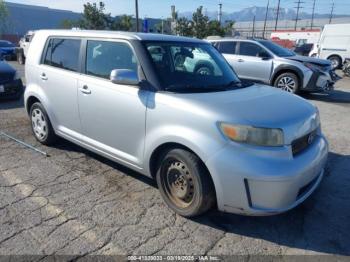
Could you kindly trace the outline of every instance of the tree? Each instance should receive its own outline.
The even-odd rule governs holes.
[[[226,35],[231,36],[233,35],[233,31],[235,22],[236,21],[228,20],[226,21],[225,22],[225,28],[224,26],[225,33]]]
[[[103,2],[99,2],[99,4],[94,3],[92,4],[88,2],[88,3],[84,4],[84,10],[82,19],[81,23],[84,29],[101,30],[108,29],[110,26],[112,22],[111,15],[109,14],[105,14],[105,5]]]
[[[208,34],[205,36],[221,36],[221,37],[225,36],[226,30],[225,32],[225,28],[222,27],[219,21],[215,20],[211,20],[213,21],[209,21],[206,34]]]
[[[208,26],[209,18],[203,14],[203,6],[200,6],[196,11],[193,15],[192,19],[193,25],[193,30],[194,36],[196,36],[198,38],[205,38],[208,34],[208,30],[207,32]]]
[[[75,21],[67,19],[63,19],[65,20],[62,20],[60,24],[60,28],[65,29],[71,29],[76,27],[80,28],[81,26],[80,21]]]
[[[182,36],[187,36],[191,37],[193,36],[192,23],[193,25],[192,21],[191,21],[184,17],[178,19],[176,29],[175,29],[178,34]]]
[[[6,31],[8,24],[8,17],[9,15],[8,10],[6,6],[4,1],[2,0],[0,0],[0,35],[4,33]]]
[[[111,30],[130,31],[133,27],[133,20],[132,16],[128,15],[123,15],[120,17],[115,18],[111,26]]]

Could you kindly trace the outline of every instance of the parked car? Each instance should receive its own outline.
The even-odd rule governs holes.
[[[295,47],[294,52],[299,55],[305,56],[309,56],[310,53],[314,46],[314,44],[310,44],[306,43],[307,44],[298,45]]]
[[[16,49],[16,51],[17,59],[18,63],[23,65],[25,62],[30,43],[35,33],[35,31],[28,31],[24,37],[20,39],[19,44],[19,48]]]
[[[297,54],[272,42],[267,40],[255,39],[236,39],[224,38],[220,40],[209,40],[224,56],[237,73],[240,78],[268,84],[289,92],[296,93],[300,91],[307,92],[318,92],[333,88],[334,83],[339,79],[332,69],[330,61],[314,58],[295,55]]]
[[[23,93],[23,86],[22,81],[16,72],[17,71],[13,68],[5,61],[0,58],[0,100],[7,99],[19,99]]]
[[[271,215],[289,210],[304,201],[318,186],[323,176],[328,153],[328,144],[321,131],[319,114],[317,108],[302,98],[268,87],[240,81],[223,56],[208,42],[196,39],[165,35],[120,32],[72,31],[37,31],[31,43],[26,62],[27,87],[25,93],[25,106],[30,118],[34,136],[41,143],[49,145],[59,136],[155,179],[161,194],[168,206],[180,215],[188,217],[199,215],[216,205],[221,211],[250,215]],[[202,70],[196,65],[211,64],[215,70]]]
[[[3,58],[4,59],[8,60],[12,60],[16,57],[15,48],[16,48],[14,44],[9,41],[4,40],[0,40],[0,52]]]
[[[341,67],[346,58],[350,57],[350,24],[327,24],[324,28],[321,35],[320,39],[318,43],[317,57],[330,60],[334,69],[342,68]]]

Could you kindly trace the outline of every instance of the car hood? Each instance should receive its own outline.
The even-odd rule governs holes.
[[[300,62],[304,63],[303,62],[315,64],[321,66],[331,66],[331,64],[328,60],[322,59],[320,59],[312,57],[301,56],[297,55],[297,56],[288,57],[284,57],[287,59],[296,61]]]
[[[13,68],[7,63],[3,61],[0,61],[0,71],[3,75],[4,73],[9,74],[14,74],[16,72],[14,68]]]
[[[317,109],[311,103],[300,97],[274,88],[262,85],[254,85],[247,88],[223,92],[206,93],[196,94],[187,94],[187,98],[192,105],[194,101],[200,107],[202,112],[206,112],[207,115],[217,121],[226,122],[234,124],[247,125],[258,127],[273,128],[281,128],[284,132],[284,136],[285,144],[289,144],[294,140],[308,133],[316,128],[317,116]],[[193,108],[189,103],[189,108]]]

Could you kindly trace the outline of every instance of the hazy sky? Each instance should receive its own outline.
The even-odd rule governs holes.
[[[196,7],[202,5],[209,11],[217,11],[219,2],[223,3],[223,11],[226,12],[238,11],[246,7],[259,6],[266,6],[268,0],[187,0],[139,0],[140,17],[148,16],[149,17],[166,17],[170,16],[170,6],[175,5],[180,12],[191,11],[195,10]],[[47,6],[51,8],[56,8],[81,12],[83,8],[83,3],[88,2],[99,2],[100,0],[29,0],[6,0],[9,2]],[[134,14],[134,0],[102,0],[106,5],[107,11],[112,13],[112,15],[125,14]],[[335,14],[350,14],[350,0],[334,0],[335,4]],[[321,13],[329,13],[331,8],[331,4],[333,0],[316,0],[316,12]],[[304,2],[303,7],[303,11],[311,13],[313,0],[301,0]],[[281,0],[281,6],[290,8],[295,7],[295,0]],[[270,0],[270,7],[274,7],[277,3],[278,0]]]

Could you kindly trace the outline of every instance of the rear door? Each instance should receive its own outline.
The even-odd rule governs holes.
[[[127,41],[87,40],[85,52],[85,65],[83,70],[85,74],[81,76],[78,85],[78,97],[83,136],[84,142],[90,146],[109,155],[118,160],[137,167],[141,167],[142,163],[145,133],[146,109],[147,99],[149,92],[141,89],[137,86],[122,85],[113,83],[109,80],[111,71],[115,69],[127,69],[139,72],[139,63],[131,45]]]
[[[43,89],[47,98],[47,102],[48,106],[47,110],[51,111],[52,119],[56,126],[56,131],[74,138],[78,138],[81,131],[78,109],[77,96],[77,86],[79,74],[81,40],[72,38],[53,37],[48,39],[41,63],[37,72],[38,82]]]
[[[237,45],[235,41],[219,41],[221,42],[217,42],[216,47],[219,51],[225,58],[228,62],[234,69],[235,70],[236,65],[237,67],[236,50]]]
[[[235,57],[235,65],[234,69],[235,69],[240,78],[258,81],[260,82],[269,83],[270,77],[272,72],[273,60],[271,55],[264,48],[253,42],[249,42],[239,41],[238,48],[238,53]]]

